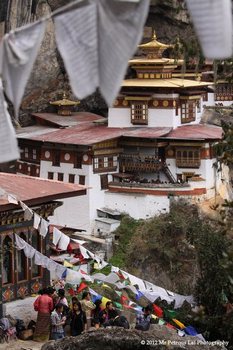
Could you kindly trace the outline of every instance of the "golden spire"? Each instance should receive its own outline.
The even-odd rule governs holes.
[[[143,50],[147,55],[147,58],[152,59],[162,58],[163,52],[167,49],[172,47],[174,46],[170,45],[164,44],[158,41],[157,40],[157,36],[155,30],[153,30],[152,39],[152,40],[144,44],[139,45],[139,48]]]
[[[153,42],[155,40],[157,40],[157,37],[156,32],[157,31],[153,30],[152,37]]]

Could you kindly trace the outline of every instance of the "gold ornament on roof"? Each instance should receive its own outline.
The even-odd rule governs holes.
[[[80,104],[80,101],[75,101],[69,100],[67,97],[67,95],[64,91],[63,96],[64,97],[60,100],[52,102],[50,102],[51,105],[60,106],[74,106]]]
[[[67,116],[71,116],[72,114],[72,107],[77,105],[80,104],[80,101],[73,101],[68,99],[66,94],[64,91],[63,96],[64,97],[60,100],[52,102],[50,102],[50,104],[57,107],[57,111],[58,115]]]
[[[157,41],[157,36],[155,30],[154,30],[152,35],[152,39],[151,41],[144,44],[139,45],[139,48],[147,54],[147,58],[150,59],[155,59],[162,58],[163,53],[166,49],[174,47],[172,46],[174,45],[169,45],[161,43],[162,42]]]

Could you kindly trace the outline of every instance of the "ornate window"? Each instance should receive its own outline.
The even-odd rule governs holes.
[[[3,284],[9,284],[14,282],[13,279],[14,274],[13,263],[13,248],[12,239],[8,236],[6,236],[3,241],[3,245],[2,268],[3,266],[2,276]]]
[[[133,101],[131,104],[131,123],[137,125],[147,125],[148,123],[148,103],[144,101]]]
[[[100,172],[115,171],[117,168],[118,163],[117,160],[118,159],[117,156],[102,156],[94,158],[94,171],[95,173]]]
[[[195,148],[191,149],[188,147],[183,149],[182,148],[178,148],[176,151],[176,163],[177,167],[182,168],[199,168],[201,163],[200,156],[200,149]]]
[[[17,250],[17,280],[19,281],[23,281],[28,279],[27,272],[27,259],[25,255],[23,250],[19,250],[18,252]],[[26,241],[26,235],[22,233],[19,235],[22,239]]]
[[[192,101],[186,100],[182,100],[181,103],[181,123],[188,123],[194,121],[195,121],[196,117],[196,101],[190,100]]]

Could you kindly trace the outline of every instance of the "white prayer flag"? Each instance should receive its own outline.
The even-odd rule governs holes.
[[[76,9],[55,17],[55,28],[57,45],[64,62],[67,72],[69,75],[70,83],[74,94],[80,99],[82,99],[93,93],[99,85],[98,63],[97,46],[98,42],[97,23],[97,3],[93,3],[82,7],[78,4]]]
[[[6,93],[10,101],[14,104],[15,114],[17,116],[26,85],[28,80],[40,47],[44,34],[46,22],[37,22],[11,32],[5,35],[0,46],[0,72],[3,77]]]
[[[10,115],[9,114],[7,108],[7,104],[4,98],[2,83],[1,77],[0,79],[0,163],[8,162],[14,160],[18,159],[20,157],[18,147],[15,131],[12,124]]]
[[[8,194],[7,199],[8,197],[8,202],[13,204],[18,205],[18,201],[15,196],[14,196],[10,194]]]
[[[70,238],[68,236],[61,232],[61,236],[59,241],[58,244],[58,248],[64,251],[68,249],[67,248],[70,242]]]
[[[41,219],[40,215],[39,215],[36,213],[34,213],[34,220],[33,227],[38,230],[40,223]]]
[[[56,246],[58,243],[62,235],[62,232],[55,227],[53,229],[53,244]]]
[[[187,6],[193,21],[194,26],[201,44],[205,57],[211,59],[223,59],[231,57],[233,53],[233,42],[232,38],[233,34],[233,23],[232,12],[232,0],[186,0]]]
[[[136,50],[142,36],[143,28],[148,12],[150,0],[127,1],[123,4],[114,0],[101,0],[95,1],[85,1],[74,10],[55,17],[55,28],[57,45],[63,58],[66,69],[69,75],[71,86],[74,94],[80,99],[86,97],[95,91],[98,86],[108,105],[111,106],[118,93],[128,65],[128,61],[132,56]]]
[[[46,220],[45,221],[42,217],[41,220],[39,232],[42,237],[45,237],[47,235],[48,231],[49,224]]]

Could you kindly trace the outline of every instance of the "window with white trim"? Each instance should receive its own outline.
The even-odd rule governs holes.
[[[196,101],[190,100],[192,101],[186,100],[182,100],[181,103],[181,123],[188,123],[194,121],[195,121],[196,117]]]
[[[132,101],[131,104],[131,123],[133,124],[140,125],[142,124],[147,125],[148,123],[148,103],[144,101]]]

